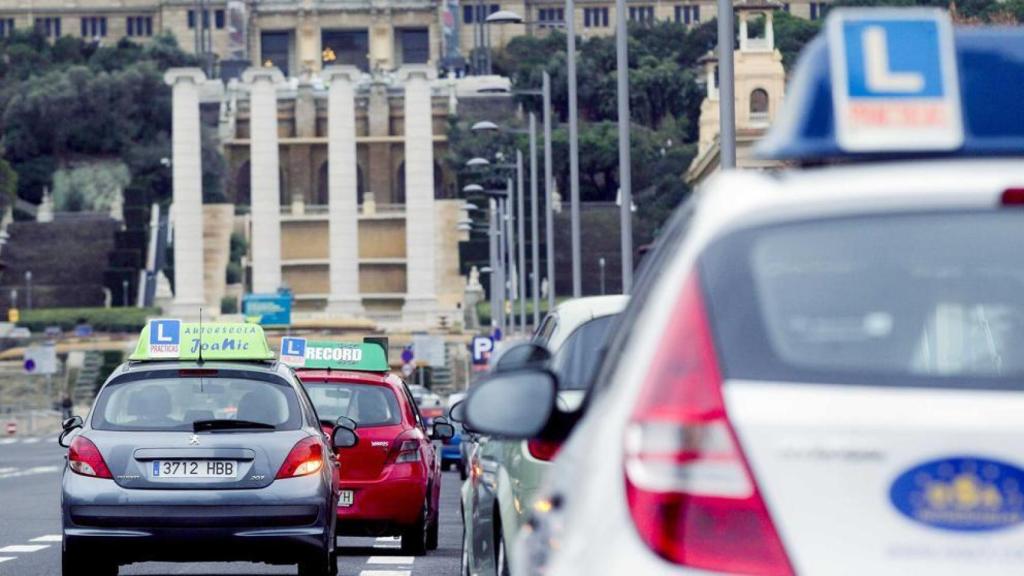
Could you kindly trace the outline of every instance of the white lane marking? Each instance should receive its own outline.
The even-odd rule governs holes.
[[[62,535],[56,534],[58,535],[46,535],[39,537],[31,539],[30,542],[62,542]]]
[[[22,470],[20,470],[9,472],[0,473],[0,480],[10,478],[25,476],[55,472],[61,470],[62,466],[40,466]]]
[[[18,439],[12,438],[8,438],[4,439],[0,439],[0,445],[6,445],[15,443],[19,440]]]
[[[7,561],[16,559],[13,557],[0,557],[0,563]]]
[[[385,542],[400,543],[401,538],[394,536],[387,536],[383,537],[377,537],[376,540],[378,542]]]
[[[31,553],[50,547],[47,545],[10,545],[0,549],[0,553],[16,554],[19,553]]]
[[[41,441],[41,438],[29,438],[24,440],[23,441],[24,444],[32,444],[37,443]]]
[[[411,570],[362,570],[359,574],[359,576],[411,576]]]
[[[367,564],[389,564],[387,565],[396,564],[394,565],[400,564],[405,565],[414,563],[414,557],[410,556],[373,556],[368,559]]]

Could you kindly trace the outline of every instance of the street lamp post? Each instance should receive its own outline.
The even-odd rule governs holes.
[[[548,308],[549,312],[554,310],[556,294],[555,275],[553,205],[553,188],[554,184],[552,158],[552,117],[550,77],[546,70],[543,74],[543,82],[542,91],[543,97],[544,153],[545,191],[545,225],[548,289]]]
[[[494,198],[490,198],[488,202],[489,206],[489,220],[488,224],[489,246],[489,256],[491,271],[489,279],[490,291],[491,315],[491,320],[492,330],[500,326],[498,310],[499,306],[499,289],[500,283],[499,279],[500,271],[499,273],[500,266],[498,262],[498,238],[497,221],[498,215],[497,202]]]
[[[33,275],[31,271],[26,271],[24,275],[25,282],[26,286],[26,309],[31,310],[32,308],[32,279]]]
[[[570,198],[572,271],[573,295],[576,299],[582,295],[580,218],[579,161],[576,60],[574,0],[565,0],[567,47],[568,105],[570,172]]]
[[[516,149],[516,171],[517,175],[516,206],[518,249],[518,258],[517,273],[518,290],[517,294],[519,302],[520,318],[520,328],[523,333],[527,334],[526,323],[526,267],[525,244],[526,240],[525,229],[525,198],[524,189],[525,185],[523,156],[521,150]]]
[[[717,21],[719,72],[718,76],[720,109],[720,159],[719,164],[722,170],[735,168],[736,161],[735,144],[735,118],[734,73],[733,61],[734,49],[734,38],[733,5],[732,0],[718,0],[718,16]]]
[[[605,277],[606,261],[604,257],[600,257],[598,262],[600,271],[600,291],[601,295],[606,295],[605,282]]]
[[[538,219],[539,215],[538,204],[538,191],[536,121],[536,115],[530,112],[529,119],[530,177],[531,195],[531,256],[532,260],[531,281],[533,312],[533,325],[535,330],[540,324],[539,267],[539,246]]]
[[[628,66],[628,30],[626,20],[626,0],[616,0],[617,16],[616,52],[617,56],[617,93],[620,187],[622,199],[620,218],[622,285],[622,294],[629,294],[632,288],[633,272],[631,170],[631,120],[629,103]],[[604,261],[602,257],[602,294],[604,294],[603,277],[603,265]]]

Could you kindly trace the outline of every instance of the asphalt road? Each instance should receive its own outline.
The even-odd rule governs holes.
[[[58,497],[64,453],[53,438],[12,440],[3,437],[0,441],[0,576],[55,576],[60,574],[60,537],[61,531]],[[344,576],[442,576],[459,574],[462,535],[459,517],[459,479],[457,473],[445,472],[441,497],[441,524],[439,549],[421,558],[401,555],[396,539],[342,538],[340,542],[339,573]],[[296,568],[243,563],[209,563],[197,564],[145,563],[121,567],[121,575],[240,575],[295,574]]]

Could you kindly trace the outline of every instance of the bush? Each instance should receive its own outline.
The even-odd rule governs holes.
[[[237,284],[242,282],[242,268],[240,263],[230,261],[226,268],[226,284]]]
[[[236,298],[231,296],[226,296],[221,299],[221,314],[236,314],[239,312],[238,307],[238,302]]]
[[[50,326],[60,326],[63,331],[72,331],[76,325],[84,322],[92,326],[95,331],[114,332],[140,332],[148,318],[160,315],[159,308],[130,308],[58,308],[27,310],[21,310],[18,325],[28,328],[34,332],[41,332]]]

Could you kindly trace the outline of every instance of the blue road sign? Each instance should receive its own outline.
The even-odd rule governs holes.
[[[956,149],[963,143],[962,117],[952,29],[947,13],[937,10],[840,10],[830,13],[828,25],[828,38],[832,69],[832,92],[838,144],[848,151],[920,150],[925,151]]]
[[[270,294],[247,294],[243,296],[243,314],[247,319],[251,319],[261,325],[278,325],[285,326],[290,325],[293,295],[289,292],[281,292]]]
[[[414,352],[412,346],[407,346],[402,350],[401,357],[402,362],[406,364],[411,363],[414,358]]]
[[[486,365],[494,348],[494,339],[488,336],[475,336],[472,341],[471,347],[472,357],[472,361],[474,365]]]

